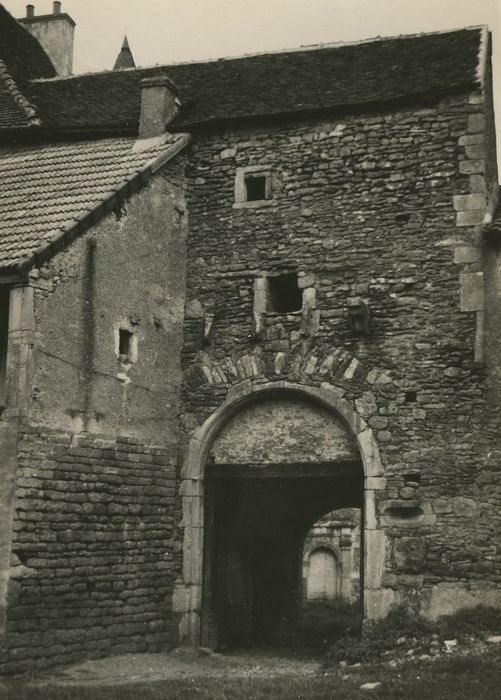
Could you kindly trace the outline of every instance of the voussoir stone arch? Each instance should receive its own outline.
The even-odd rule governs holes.
[[[231,387],[225,400],[190,437],[182,469],[180,493],[183,505],[183,565],[182,574],[175,587],[173,601],[173,611],[180,615],[179,640],[181,644],[196,646],[200,644],[200,629],[202,606],[204,513],[204,481],[205,469],[212,445],[223,428],[249,403],[273,396],[295,396],[314,401],[327,409],[346,426],[354,438],[361,458],[364,472],[364,530],[366,550],[365,565],[365,612],[367,617],[377,618],[383,615],[380,592],[384,567],[385,545],[384,532],[376,527],[375,492],[384,488],[385,480],[378,446],[372,430],[354,408],[333,385],[325,383],[318,387],[284,381],[268,382],[257,384],[248,380]]]

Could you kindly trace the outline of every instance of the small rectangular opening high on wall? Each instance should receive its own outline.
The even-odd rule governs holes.
[[[247,202],[264,200],[267,198],[266,175],[245,175],[246,199]]]
[[[297,273],[288,273],[280,275],[268,277],[268,288],[269,292],[268,303],[268,311],[281,314],[296,312],[301,310],[303,301],[302,295],[302,291],[298,286],[298,282]]]
[[[6,400],[6,385],[7,363],[8,340],[9,322],[9,289],[5,287],[0,286],[0,416],[5,406]]]

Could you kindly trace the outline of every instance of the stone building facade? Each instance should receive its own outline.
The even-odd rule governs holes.
[[[500,291],[498,194],[488,32],[483,28],[152,69],[133,68],[62,79],[43,46],[1,7],[0,134],[1,391],[0,586],[2,670],[11,672],[114,653],[159,650],[179,643],[216,646],[271,641],[280,625],[295,618],[302,595],[301,564],[303,537],[320,517],[340,507],[361,509],[360,597],[364,619],[381,618],[398,603],[430,617],[478,603],[501,606],[500,507]]]

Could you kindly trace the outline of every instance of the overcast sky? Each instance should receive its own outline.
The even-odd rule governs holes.
[[[75,73],[111,69],[126,32],[137,65],[144,66],[290,48],[313,44],[355,40],[381,36],[450,29],[482,24],[487,24],[493,32],[495,50],[494,61],[498,122],[499,142],[501,139],[501,0],[62,0],[62,10],[70,14],[77,24],[75,39]],[[17,18],[25,15],[26,0],[0,0]],[[52,0],[31,0],[37,14],[52,13]]]

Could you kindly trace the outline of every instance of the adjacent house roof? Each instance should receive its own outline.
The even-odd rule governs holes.
[[[486,33],[481,27],[455,31],[375,40],[356,44],[331,46],[213,61],[163,66],[164,70],[179,87],[182,108],[172,127],[180,129],[199,124],[228,119],[306,112],[313,110],[386,102],[397,99],[471,89],[480,83],[481,65],[485,58]],[[46,126],[58,129],[137,128],[140,110],[140,80],[159,68],[155,67],[84,75],[63,79],[33,81],[30,90],[30,99],[35,103]]]
[[[37,40],[0,4],[0,56],[7,65],[14,81],[21,87],[30,79],[39,78],[48,78],[56,76],[56,71],[50,59]]]
[[[0,5],[0,128],[22,128],[38,124],[35,110],[26,97],[26,89],[28,81],[34,78],[50,78],[56,75],[55,69],[49,58],[36,39]]]
[[[117,202],[117,196],[126,197],[162,165],[173,156],[187,143],[188,138],[185,134],[168,135],[166,143],[155,145],[138,152],[134,149],[135,139],[131,137],[113,138],[94,141],[31,145],[0,148],[1,175],[0,180],[0,268],[10,268],[39,256],[50,254],[50,247],[69,240],[68,236],[76,235],[112,208]]]

